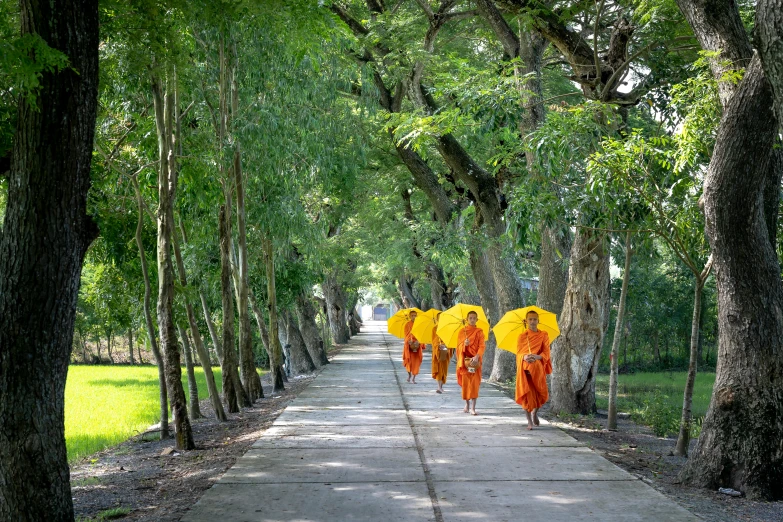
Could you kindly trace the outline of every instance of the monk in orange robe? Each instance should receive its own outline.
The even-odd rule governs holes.
[[[527,430],[532,430],[534,425],[538,427],[540,423],[537,415],[538,409],[548,401],[548,393],[546,375],[552,373],[549,335],[545,332],[537,329],[539,319],[536,311],[529,311],[526,316],[527,329],[519,335],[517,345],[517,368],[515,394],[515,401],[525,409],[528,422]]]
[[[478,318],[476,312],[469,312],[467,319],[468,324],[459,332],[457,348],[457,382],[462,388],[462,397],[466,402],[464,412],[477,416],[476,406],[482,375],[482,360],[485,349],[484,331],[475,326]]]
[[[405,337],[403,351],[403,364],[408,373],[407,382],[412,382],[417,385],[415,379],[419,372],[423,357],[422,353],[425,345],[420,344],[418,340],[412,333],[412,328],[418,313],[414,311],[409,314],[409,319],[404,328]]]
[[[437,334],[437,317],[436,324],[433,328],[432,333],[432,378],[436,380],[438,384],[436,393],[441,394],[448,375],[448,371],[449,363],[453,355],[454,350],[447,348]]]

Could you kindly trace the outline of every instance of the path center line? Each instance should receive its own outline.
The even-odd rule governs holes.
[[[431,501],[436,522],[443,522],[444,520],[430,471],[425,457],[423,448],[416,430],[413,419],[411,415],[408,400],[405,394],[397,371],[394,367],[394,360],[392,357],[390,347],[386,339],[386,335],[381,331],[384,345],[386,347],[388,356],[394,370],[395,379],[401,395],[406,414],[407,420],[413,434],[415,446],[417,450],[425,477],[426,484]]]

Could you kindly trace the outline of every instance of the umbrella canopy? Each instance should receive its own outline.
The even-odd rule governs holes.
[[[418,313],[412,329],[413,334],[420,343],[431,344],[432,342],[432,332],[433,328],[437,323],[437,315],[442,311],[435,309],[431,309],[425,312]]]
[[[484,331],[485,340],[489,336],[490,325],[482,308],[474,305],[459,304],[441,313],[438,323],[437,334],[445,345],[450,348],[456,348],[460,331],[467,325],[467,316],[469,312],[476,312],[478,316],[476,326]]]
[[[402,309],[395,313],[387,322],[387,332],[401,339],[405,339],[404,327],[410,320],[410,313],[415,312],[419,314],[425,313],[416,307],[410,308]]]
[[[560,335],[556,314],[534,306],[527,307],[518,309],[507,312],[493,328],[498,348],[517,354],[517,341],[520,334],[527,330],[525,318],[529,311],[534,311],[538,313],[539,319],[538,329],[547,332],[550,342],[551,342]]]

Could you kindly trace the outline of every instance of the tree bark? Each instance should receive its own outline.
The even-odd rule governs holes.
[[[692,399],[698,361],[699,329],[701,314],[701,303],[704,280],[697,276],[695,281],[693,314],[692,321],[692,328],[690,344],[690,358],[683,398],[683,405],[679,432],[677,441],[675,447],[674,454],[678,456],[687,456],[689,447],[692,418]]]
[[[82,263],[88,247],[97,235],[97,227],[86,212],[97,104],[98,74],[98,4],[96,0],[36,2],[20,0],[21,35],[37,34],[51,47],[67,55],[70,65],[58,71],[45,71],[40,75],[35,108],[25,96],[20,98],[8,181],[7,206],[0,240],[0,416],[0,519],[24,522],[39,520],[72,520],[74,516],[64,434],[64,392],[73,339],[73,330]]]
[[[755,57],[751,62],[739,87],[727,106],[719,131],[704,186],[704,207],[707,235],[711,245],[718,292],[719,343],[715,385],[709,409],[705,418],[697,447],[682,473],[683,480],[694,485],[712,488],[727,486],[744,492],[751,498],[778,499],[783,497],[783,447],[778,442],[783,439],[783,324],[783,286],[780,279],[780,267],[767,230],[763,201],[767,177],[779,175],[771,166],[770,156],[779,127],[773,113],[772,90],[764,75],[759,58]]]
[[[561,334],[559,341],[552,350],[553,373],[551,381],[552,391],[552,411],[588,414],[595,411],[595,379],[599,357],[608,323],[609,305],[609,257],[602,236],[584,229],[578,229],[572,249],[567,290],[559,323]]]
[[[570,230],[555,227],[541,226],[541,255],[539,263],[539,283],[536,301],[537,306],[553,313],[560,317],[562,311],[568,279],[568,268],[570,259],[571,245]]]
[[[223,358],[222,345],[220,338],[219,338],[207,304],[205,296],[203,292],[199,290],[199,295],[203,313],[213,345],[218,361],[222,361]]]
[[[114,362],[111,351],[112,345],[113,336],[114,335],[111,334],[107,335],[107,350],[110,364],[114,364]]]
[[[317,324],[315,320],[316,313],[313,305],[305,294],[299,294],[295,303],[297,316],[301,333],[308,350],[313,361],[317,367],[321,367],[329,363],[324,347],[324,343]]]
[[[195,376],[194,368],[190,348],[190,343],[185,330],[180,325],[176,325],[182,342],[183,350],[186,366],[189,396],[188,401],[188,411],[190,419],[196,419],[204,417],[200,411],[197,382]]]
[[[327,274],[322,286],[325,299],[327,303],[327,311],[332,338],[335,344],[344,344],[348,342],[349,336],[347,321],[345,295],[343,290],[338,280],[337,271],[333,270]]]
[[[151,286],[148,263],[142,237],[145,205],[139,185],[137,174],[131,177],[137,199],[138,217],[135,238],[139,254],[144,286],[144,299],[143,304],[145,323],[148,339],[158,370],[160,420],[160,438],[165,439],[169,437],[168,412],[168,397],[165,382],[165,374],[162,355],[157,342],[157,332],[153,321],[151,309]]]
[[[158,293],[157,313],[158,325],[169,403],[174,419],[176,449],[189,450],[195,447],[191,428],[187,413],[187,408],[185,396],[181,381],[181,371],[179,349],[173,315],[174,285],[173,264],[171,258],[171,245],[173,226],[173,207],[177,182],[177,170],[174,152],[177,138],[172,130],[176,83],[173,73],[170,69],[167,74],[168,82],[165,95],[160,81],[153,75],[152,88],[159,148],[157,234]]]
[[[289,311],[285,310],[280,315],[281,322],[286,332],[287,343],[289,346],[290,367],[294,375],[312,373],[316,369],[315,365],[308,351],[301,333]]]
[[[617,400],[618,368],[618,358],[620,338],[622,337],[626,298],[627,296],[632,251],[631,246],[631,232],[627,232],[625,243],[625,262],[622,282],[621,293],[619,298],[618,309],[613,340],[610,357],[611,364],[610,375],[608,415],[607,428],[612,431],[617,431],[617,409],[616,404]]]
[[[204,374],[208,389],[210,401],[217,419],[222,422],[227,420],[217,389],[208,352],[205,348],[198,326],[193,306],[187,293],[184,296],[186,313],[195,346]],[[187,288],[187,278],[185,270],[184,263],[176,236],[174,236],[173,243],[175,256],[180,282],[183,288]],[[180,223],[180,229],[183,235],[183,241],[187,241],[181,221]],[[208,323],[211,334],[214,329],[209,317]],[[205,307],[205,299],[201,304]],[[216,337],[212,341],[216,341]],[[181,332],[181,335],[185,339]]]
[[[494,281],[487,265],[486,257],[483,252],[474,247],[469,248],[469,258],[471,269],[481,301],[482,306],[488,319],[491,324],[495,324],[499,319],[499,311],[494,288]],[[483,377],[488,378],[492,372],[493,365],[496,351],[496,342],[493,331],[490,331],[489,337],[485,343],[485,352],[483,357],[482,372]]]
[[[231,413],[240,412],[240,406],[247,407],[252,406],[241,384],[237,368],[237,357],[235,345],[234,318],[234,304],[232,292],[232,271],[230,255],[230,219],[227,215],[226,205],[221,205],[219,213],[219,234],[221,258],[221,289],[223,316],[222,356],[221,360],[222,376],[222,386],[226,410]]]
[[[279,392],[285,390],[284,381],[284,373],[282,367],[283,362],[282,357],[282,347],[279,340],[279,326],[277,310],[276,288],[273,244],[270,238],[263,238],[263,250],[266,269],[267,281],[269,324],[268,338],[269,342],[270,370],[272,374],[273,392]]]
[[[128,339],[129,357],[129,361],[131,365],[134,365],[134,356],[133,347],[134,341],[133,336],[133,332],[132,328],[128,328]]]

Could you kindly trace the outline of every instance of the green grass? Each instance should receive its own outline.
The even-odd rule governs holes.
[[[144,431],[150,426],[159,422],[159,393],[157,368],[153,366],[109,366],[73,365],[69,369],[65,393],[65,434],[69,462],[75,460],[121,442]],[[201,400],[208,397],[206,383],[202,369],[198,366],[195,370]],[[221,390],[221,372],[219,367],[213,369],[218,389]],[[182,382],[187,397],[187,377],[183,367]]]
[[[620,374],[618,380],[618,412],[629,412],[635,422],[650,426],[658,436],[676,435],[679,429],[686,372],[665,372],[663,373],[639,373],[626,375]],[[692,413],[694,420],[692,435],[697,437],[700,432],[701,423],[709,405],[715,378],[715,373],[697,373],[693,396]],[[602,374],[597,376],[596,389],[596,404],[599,409],[608,409],[609,375]]]

